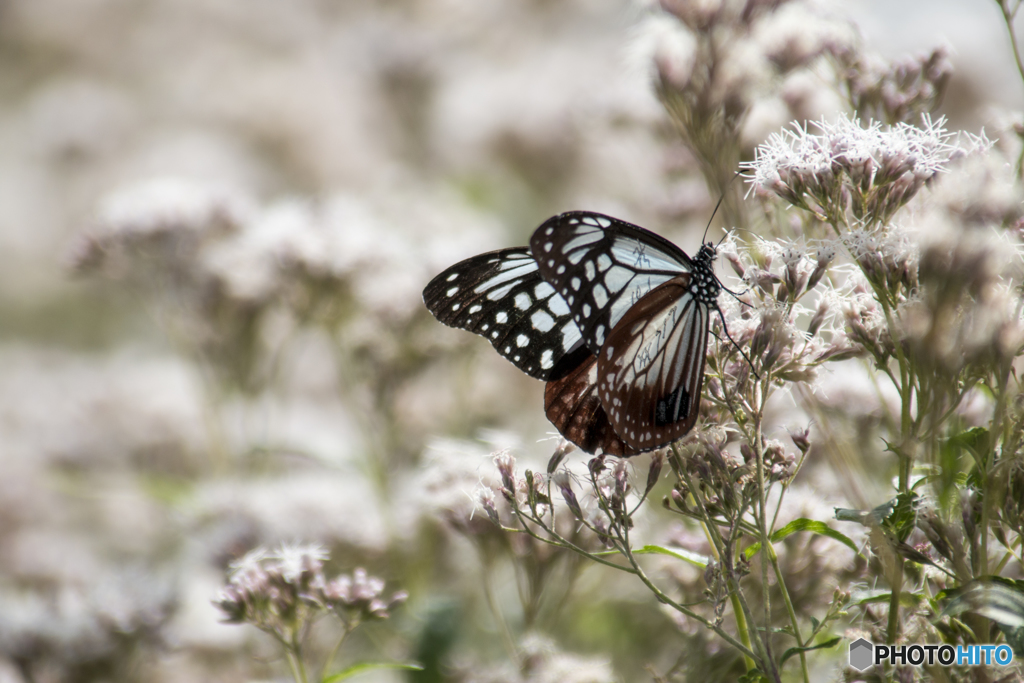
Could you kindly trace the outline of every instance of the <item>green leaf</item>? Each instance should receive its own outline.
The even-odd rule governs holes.
[[[953,445],[974,450],[984,449],[988,449],[988,438],[989,434],[988,430],[982,427],[974,427],[951,437],[946,441],[951,445]]]
[[[353,665],[339,672],[323,678],[321,683],[336,683],[353,677],[371,670],[386,669],[395,669],[415,671],[420,671],[425,668],[417,663],[385,663],[366,662]]]
[[[957,486],[963,486],[967,477],[962,470],[962,453],[966,450],[976,464],[980,464],[983,455],[990,450],[990,436],[987,429],[976,427],[954,435],[940,444],[938,456],[937,489],[941,508],[948,511],[958,498],[955,494]]]
[[[804,518],[799,518],[772,533],[770,539],[773,544],[779,542],[791,534],[801,531],[806,531],[831,538],[842,543],[859,555],[859,551],[853,541],[845,535],[831,528],[825,522]],[[744,550],[745,558],[749,560],[760,551],[762,545],[758,542],[751,545]]]
[[[799,518],[776,530],[771,536],[771,540],[774,544],[795,532],[804,531],[809,531],[816,534],[825,536],[842,543],[859,555],[859,550],[852,540],[845,535],[831,528],[825,522],[803,518]]]
[[[901,542],[905,541],[913,529],[916,521],[917,505],[918,494],[912,492],[900,493],[896,498],[879,505],[870,511],[864,511],[835,508],[835,518],[840,521],[853,521],[872,528],[880,526],[889,534]]]
[[[841,637],[836,637],[812,646],[798,647],[791,647],[784,652],[780,660],[780,665],[784,664],[791,657],[802,652],[810,651],[820,649],[824,649],[833,647],[841,641]]]
[[[891,533],[901,542],[905,542],[915,527],[918,495],[912,492],[900,493],[892,502],[893,504],[892,512],[884,518],[882,525],[885,530]]]
[[[646,545],[641,548],[633,550],[633,554],[656,554],[665,555],[682,560],[700,568],[706,568],[711,559],[707,557],[691,551],[681,548],[668,548],[656,545]]]

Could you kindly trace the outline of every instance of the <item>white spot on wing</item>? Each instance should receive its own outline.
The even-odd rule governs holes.
[[[452,296],[459,291],[459,288],[460,287],[456,286],[451,288],[446,291],[446,296],[450,297]]]
[[[503,311],[499,311],[495,317],[497,323],[502,324],[506,323],[508,319],[507,313]]]
[[[554,319],[544,310],[536,310],[531,316],[531,322],[534,328],[541,332],[548,332],[554,327],[555,323]]]
[[[536,271],[537,267],[535,262],[530,261],[525,263],[519,262],[510,262],[503,265],[502,272],[482,282],[474,288],[474,292],[480,293],[511,281],[520,279]]]
[[[535,297],[539,300],[546,299],[555,293],[555,289],[547,282],[541,282],[535,287],[534,292]]]
[[[616,265],[609,270],[605,275],[604,281],[606,286],[610,292],[616,293],[622,290],[630,281],[634,276],[633,271],[621,266]]]
[[[580,331],[575,323],[570,322],[563,326],[562,331],[562,343],[563,351],[568,352],[581,340],[582,336]]]
[[[690,266],[649,243],[640,244],[637,239],[619,237],[613,242],[612,251],[614,258],[621,263],[633,264],[638,262],[639,252],[642,249],[642,267],[646,269],[662,270],[671,272],[686,273],[691,272]]]
[[[493,301],[498,301],[505,297],[519,282],[513,282],[499,288],[493,290],[487,294],[487,299]]]
[[[458,278],[460,273],[456,272],[448,276],[446,279],[447,282],[451,282]]]
[[[585,275],[588,281],[593,281],[596,275],[596,270],[594,264],[592,260],[588,260],[584,265],[585,271]]]
[[[571,287],[575,290],[579,290],[581,285],[581,281],[578,277],[573,277],[570,281]]]
[[[516,339],[516,345],[521,348],[526,347],[529,343],[529,337],[523,334],[519,334]]]
[[[603,286],[597,283],[592,289],[591,294],[598,308],[603,309],[608,301],[608,296],[607,292]]]
[[[514,302],[516,307],[521,310],[526,310],[532,305],[532,300],[528,294],[524,292],[519,292],[521,293],[516,294]]]
[[[569,307],[565,301],[561,296],[553,296],[548,303],[548,307],[555,316],[561,317],[569,315],[570,311]]]
[[[603,216],[595,217],[598,224],[605,228],[609,227],[611,225],[611,221],[607,218]]]
[[[597,267],[600,272],[603,272],[609,268],[612,264],[612,260],[605,254],[600,254],[597,258]]]
[[[540,361],[540,365],[542,369],[550,369],[553,365],[553,354],[552,350],[548,349],[542,353]]]
[[[513,268],[530,267],[535,266],[535,263],[531,257],[525,256],[520,256],[506,260],[502,263],[499,268],[502,272]],[[498,259],[495,259],[489,262],[495,262]]]
[[[477,304],[470,307],[469,312],[470,314],[474,314],[482,310],[482,306],[478,304]]]

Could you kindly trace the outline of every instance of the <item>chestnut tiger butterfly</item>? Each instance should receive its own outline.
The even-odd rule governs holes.
[[[711,316],[723,287],[712,269],[717,247],[707,242],[693,259],[669,241],[638,226],[595,212],[573,211],[547,219],[533,234],[529,248],[504,249],[472,257],[448,268],[429,283],[422,294],[427,308],[440,322],[485,336],[500,354],[530,376],[546,381],[544,412],[565,438],[587,452],[629,456],[664,446],[688,433],[697,420]]]

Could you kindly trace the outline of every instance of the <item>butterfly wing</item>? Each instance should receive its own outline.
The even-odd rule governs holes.
[[[610,333],[597,360],[598,392],[614,430],[628,446],[639,451],[646,451],[668,444],[689,432],[697,419],[706,355],[710,309],[697,295],[698,287],[691,287],[691,275],[681,275],[659,286],[630,308]]]
[[[552,284],[567,304],[587,346],[596,354],[600,351],[610,330],[616,326],[630,308],[658,286],[681,274],[691,272],[692,260],[675,245],[656,234],[634,225],[602,214],[576,211],[555,216],[541,225],[531,237],[530,248],[544,279]]]
[[[592,354],[583,346],[580,332],[565,301],[541,276],[536,262],[527,248],[510,248],[478,255],[457,263],[436,276],[424,289],[423,296],[426,307],[442,323],[478,334],[488,339],[499,353],[531,377],[547,381],[570,370]]]
[[[568,369],[559,379],[548,382],[545,388],[545,411],[548,419],[566,439],[588,453],[602,453],[622,457],[634,456],[638,451],[623,441],[612,427],[597,392],[597,360],[592,354],[583,361]]]
[[[500,354],[531,376],[548,381],[545,391],[545,408],[548,418],[564,437],[588,453],[602,452],[626,457],[637,452],[622,441],[614,431],[597,395],[596,359],[586,346],[565,302],[540,275],[536,262],[527,248],[512,248],[479,255],[452,266],[434,278],[424,290],[424,301],[431,313],[442,323],[485,336]],[[517,343],[524,335],[529,342],[521,346]]]

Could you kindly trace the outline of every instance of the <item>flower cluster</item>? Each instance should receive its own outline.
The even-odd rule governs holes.
[[[839,242],[832,240],[823,240],[810,250],[799,241],[773,241],[757,239],[748,247],[741,247],[730,234],[719,251],[746,286],[745,292],[734,298],[723,297],[719,304],[725,321],[724,332],[709,347],[708,366],[711,371],[707,390],[714,402],[723,405],[727,402],[723,387],[728,384],[743,385],[741,379],[750,369],[759,374],[769,373],[779,380],[806,382],[815,379],[817,366],[827,361],[849,358],[854,350],[845,334],[835,327],[837,297],[829,296],[834,289],[826,276],[837,254]],[[809,309],[801,302],[805,297],[817,290],[823,290],[814,309]],[[802,321],[809,318],[804,329]]]
[[[822,132],[814,135],[807,126],[795,124],[793,129],[773,134],[756,150],[755,159],[741,166],[753,173],[749,181],[758,196],[778,196],[794,206],[812,211],[824,222],[861,223],[871,226],[886,224],[899,208],[909,202],[924,185],[942,170],[957,149],[944,127],[944,120],[933,121],[924,116],[922,128],[900,122],[887,128],[874,121],[863,127],[859,119],[840,115],[834,123],[822,120],[812,124]]]
[[[852,52],[837,54],[841,80],[849,105],[862,116],[867,116],[890,123],[909,122],[921,115],[933,112],[942,100],[953,71],[947,50],[940,46],[929,53],[906,58],[892,63],[887,63],[880,58]]]
[[[328,581],[323,571],[328,552],[319,545],[284,545],[272,551],[262,548],[254,549],[232,565],[229,581],[213,603],[225,613],[228,623],[248,623],[274,636],[283,643],[294,644],[318,617],[328,612],[338,617],[348,632],[364,621],[388,618],[392,609],[409,597],[403,590],[384,597],[384,580],[369,575],[362,569],[356,569],[352,575],[340,575]]]
[[[382,326],[408,325],[421,314],[420,289],[433,267],[422,258],[429,250],[406,226],[369,200],[340,194],[321,201],[289,198],[263,205],[244,193],[173,178],[158,178],[123,187],[111,193],[100,205],[93,220],[78,235],[69,254],[70,265],[77,274],[105,277],[129,287],[154,307],[172,341],[207,365],[231,388],[256,393],[273,379],[282,350],[277,343],[299,328],[317,326],[331,333],[356,319],[353,341],[372,336],[367,355],[400,356],[403,351],[380,343]],[[428,216],[428,220],[451,221],[458,216],[453,210],[449,216]],[[370,315],[353,316],[357,309]]]
[[[1021,271],[1020,245],[992,234],[973,231],[968,233],[947,233],[935,237],[922,246],[919,269],[920,293],[900,313],[901,326],[916,355],[937,372],[954,376],[968,365],[999,367],[1017,357],[1024,348],[1024,308],[1020,292],[1009,283]]]
[[[660,97],[713,196],[725,194],[722,211],[726,224],[743,225],[745,211],[735,190],[729,188],[738,163],[760,136],[761,131],[774,129],[788,119],[818,116],[827,109],[815,96],[822,89],[805,87],[815,70],[831,56],[856,52],[857,37],[850,25],[829,15],[815,2],[800,0],[773,2],[726,0],[707,2],[661,1],[662,12],[648,22],[649,50],[655,69],[655,83]]]

